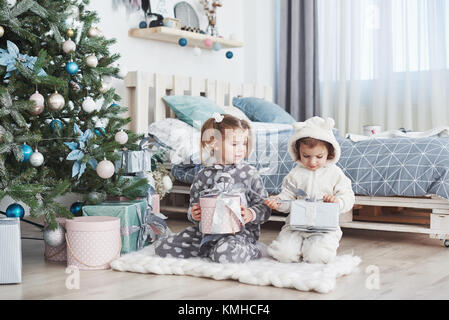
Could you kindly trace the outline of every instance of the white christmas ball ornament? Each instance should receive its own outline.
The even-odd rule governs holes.
[[[95,27],[90,27],[88,31],[88,37],[96,37],[101,35],[101,33],[99,29]]]
[[[5,31],[3,27],[0,25],[0,38],[3,36]]]
[[[67,40],[63,43],[62,48],[64,52],[64,53],[68,54],[75,51],[76,49],[76,44],[70,39],[68,40]]]
[[[57,247],[65,243],[65,230],[62,226],[58,224],[58,227],[54,230],[50,230],[47,226],[44,230],[43,233],[43,237],[46,244],[52,247]]]
[[[103,179],[107,179],[111,178],[114,174],[115,172],[115,168],[112,162],[106,159],[98,163],[96,171],[99,177],[100,177]]]
[[[61,110],[64,106],[65,104],[65,100],[63,96],[61,95],[56,91],[56,92],[51,95],[50,96],[48,99],[48,105],[51,111],[57,111]]]
[[[44,156],[36,149],[32,154],[30,157],[30,164],[34,167],[38,167],[42,165],[44,161]]]
[[[103,82],[102,80],[101,85],[99,89],[100,93],[105,93],[110,89],[111,85],[108,83],[104,81]]]
[[[128,72],[127,68],[123,66],[118,65],[119,70],[118,75],[121,78],[125,78],[127,76]]]
[[[90,97],[88,97],[83,101],[82,105],[82,109],[87,113],[90,113],[94,111],[96,108],[96,104],[94,100]]]
[[[30,101],[34,101],[34,105],[33,109],[30,112],[31,114],[36,116],[43,112],[44,108],[44,98],[36,89],[36,92],[32,95],[31,95],[29,99]]]
[[[96,56],[94,55],[90,55],[86,58],[86,62],[87,66],[94,68],[98,65],[98,60]]]
[[[122,130],[122,131],[117,132],[115,135],[115,141],[120,144],[123,145],[127,143],[128,139],[128,134]]]
[[[9,6],[10,7],[16,6],[15,5],[17,1],[15,0],[7,0],[7,2]]]

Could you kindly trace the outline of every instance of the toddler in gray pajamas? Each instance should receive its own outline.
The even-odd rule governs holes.
[[[171,235],[161,239],[155,245],[156,254],[162,257],[188,258],[197,257],[209,257],[213,262],[226,263],[242,263],[262,257],[257,245],[260,234],[260,225],[269,219],[272,210],[263,203],[268,196],[257,169],[242,160],[249,155],[251,144],[251,135],[248,123],[229,115],[214,115],[214,117],[206,121],[201,131],[202,141],[202,148],[208,149],[211,157],[215,158],[214,164],[207,166],[200,171],[192,184],[190,192],[190,204],[188,214],[188,218],[194,225],[177,234]],[[220,188],[241,189],[241,211],[244,224],[241,231],[234,234],[205,235],[200,231],[201,209],[198,205],[202,190],[215,189]],[[211,135],[206,132],[213,128]]]

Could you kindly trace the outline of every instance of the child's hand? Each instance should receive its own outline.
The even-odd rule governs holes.
[[[241,205],[241,212],[244,222],[244,224],[246,224],[251,221],[253,220],[253,212],[250,210]]]
[[[192,216],[193,220],[198,221],[202,220],[201,219],[201,206],[200,208],[199,204],[195,203],[192,208]]]
[[[332,203],[338,203],[338,199],[335,196],[331,195],[324,195],[323,198],[323,202]]]
[[[268,206],[270,208],[276,210],[278,210],[280,206],[280,203],[277,201],[281,199],[277,196],[272,196],[265,200],[264,204]]]

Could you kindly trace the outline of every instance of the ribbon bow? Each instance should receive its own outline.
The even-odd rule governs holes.
[[[224,117],[224,116],[218,113],[214,113],[212,117],[214,118],[216,123],[221,123],[223,121]]]

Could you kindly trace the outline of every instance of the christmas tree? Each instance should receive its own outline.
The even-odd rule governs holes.
[[[123,179],[121,170],[115,173],[114,164],[119,158],[118,150],[137,150],[136,141],[143,138],[121,128],[131,121],[121,115],[128,110],[118,104],[120,98],[110,84],[112,76],[119,78],[119,70],[116,63],[120,56],[110,53],[109,47],[115,43],[115,39],[106,39],[96,25],[99,21],[97,13],[86,10],[88,0],[77,1],[61,0],[0,0],[0,202],[6,195],[29,206],[31,217],[43,216],[52,229],[57,226],[56,216],[73,217],[67,208],[56,201],[58,197],[68,192],[88,194],[104,194],[134,198],[141,194],[141,188],[147,184],[146,179]]]

